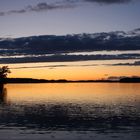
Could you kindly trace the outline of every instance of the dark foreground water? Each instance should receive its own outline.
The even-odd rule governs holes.
[[[0,140],[104,140],[140,140],[140,84],[99,83],[77,83],[73,84],[31,84],[5,85],[3,89],[0,90]]]

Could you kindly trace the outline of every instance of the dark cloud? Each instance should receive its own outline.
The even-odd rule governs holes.
[[[46,11],[58,9],[63,9],[72,8],[75,6],[70,3],[62,3],[56,2],[58,3],[53,3],[49,4],[45,2],[41,2],[43,3],[39,3],[33,6],[34,5],[29,5],[26,7],[22,9],[16,10],[11,10],[3,12],[3,11],[0,12],[0,16],[3,16],[13,14],[21,14],[29,12],[37,12]]]
[[[27,10],[32,11],[39,11],[50,10],[58,7],[54,5],[49,5],[46,3],[39,3],[35,6],[29,6],[28,5]]]
[[[28,57],[18,58],[1,58],[0,61],[1,64],[14,63],[21,63],[38,62],[68,62],[81,61],[98,60],[121,60],[136,59],[140,59],[140,54],[121,54],[117,55],[59,55],[45,56],[41,56],[37,57],[33,56],[34,57],[30,57],[26,56]]]
[[[26,55],[41,55],[67,53],[80,52],[84,52],[105,51],[130,51],[134,50],[134,51],[138,50],[139,52],[140,48],[140,38],[139,33],[134,30],[132,35],[131,34],[124,32],[123,33],[122,36],[118,35],[118,31],[111,33],[113,32],[105,33],[84,34],[66,35],[62,36],[50,35],[36,36],[17,38],[0,38],[0,56],[5,56]],[[109,36],[110,37],[107,41],[106,38]],[[122,32],[119,32],[120,35]]]
[[[32,69],[36,68],[34,69],[39,68],[50,68],[63,67],[67,67],[72,65],[45,65],[43,66],[33,66],[29,67],[31,66],[25,67],[13,67],[9,69],[27,69],[34,68]]]
[[[7,12],[6,14],[15,14],[17,13],[21,14],[26,12],[26,10],[24,9],[20,9],[22,10],[12,10]]]
[[[112,64],[112,66],[140,66],[140,61],[136,61],[132,63],[122,63]]]
[[[70,4],[57,3],[49,4],[48,4],[44,2],[45,3],[39,3],[35,6],[29,6],[26,8],[28,12],[29,11],[33,11],[37,12],[42,11],[51,10],[60,9],[71,8],[74,6]]]
[[[21,38],[11,39],[13,38],[3,39],[5,38],[0,39],[0,63],[18,63],[39,62],[65,62],[78,61],[99,60],[117,60],[140,59],[140,51],[139,53],[140,47],[140,39],[139,35],[137,36],[128,37],[122,36],[124,37],[119,37],[115,31],[112,35],[112,33],[99,33],[97,37],[96,38],[96,34],[83,34],[75,35],[57,36],[53,35],[43,36],[36,36]],[[103,53],[104,50],[109,51],[115,51],[117,50],[121,52],[118,54],[114,52],[110,54],[109,54],[105,52]],[[90,53],[88,55],[88,52],[94,52],[95,51],[101,51],[101,53],[94,53],[93,55]],[[110,40],[104,41],[104,38],[106,38],[106,36],[111,36]],[[116,65],[130,65],[129,63],[125,64],[118,63],[120,64],[113,64]],[[135,63],[135,65],[140,65],[137,63]],[[129,49],[129,52],[125,52],[123,51],[128,51]],[[77,53],[81,52],[81,55]],[[135,50],[133,51],[131,53],[131,50]],[[135,51],[138,50],[138,52]]]
[[[82,67],[80,66],[84,67],[95,66],[97,66],[97,64],[90,64],[92,65],[88,64],[90,65],[49,65],[37,66],[33,66],[29,67],[31,66],[25,67],[27,66],[23,67],[12,67],[9,69],[32,69],[45,68],[55,68],[68,67]]]
[[[0,12],[0,16],[3,16],[7,13],[4,12]]]
[[[94,2],[101,4],[116,4],[127,3],[132,1],[134,0],[83,0],[86,2],[92,2],[96,3]]]
[[[136,0],[64,0],[69,3],[73,3],[84,2],[82,3],[86,2],[93,3],[102,4],[100,5],[104,4],[108,4],[106,5],[111,4],[124,4],[135,1]]]

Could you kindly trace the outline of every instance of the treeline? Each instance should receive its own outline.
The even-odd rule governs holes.
[[[5,78],[4,81],[1,81],[0,79],[0,83],[6,84],[7,83],[77,83],[75,82],[82,83],[91,83],[95,82],[104,83],[117,83],[115,82],[122,83],[140,83],[140,78],[131,78],[127,77],[129,78],[123,78],[119,80],[113,81],[115,80],[111,81],[113,80],[77,80],[75,81],[62,79],[54,80],[37,79],[27,78]]]

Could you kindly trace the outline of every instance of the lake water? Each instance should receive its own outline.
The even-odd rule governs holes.
[[[9,84],[5,85],[0,94],[0,140],[104,140],[140,140],[140,84],[107,83],[63,83],[61,84]]]

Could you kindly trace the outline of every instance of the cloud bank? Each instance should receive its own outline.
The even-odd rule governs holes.
[[[41,36],[36,36],[19,38],[11,39],[13,38],[7,39],[3,39],[5,38],[0,39],[0,62],[1,64],[12,63],[18,63],[41,62],[69,62],[78,61],[101,60],[127,60],[132,59],[139,60],[140,58],[140,38],[139,29],[133,31],[133,34],[128,34],[124,32],[112,32],[106,33],[84,34],[78,34],[74,35],[58,36],[53,35]],[[139,65],[139,63],[131,64],[123,64],[119,63],[114,65]],[[104,51],[112,51],[112,53],[107,53]],[[115,53],[116,49],[120,53]],[[90,52],[94,52],[95,53],[90,53]],[[108,38],[109,36],[109,39],[105,39]],[[95,52],[98,51],[98,53]]]

